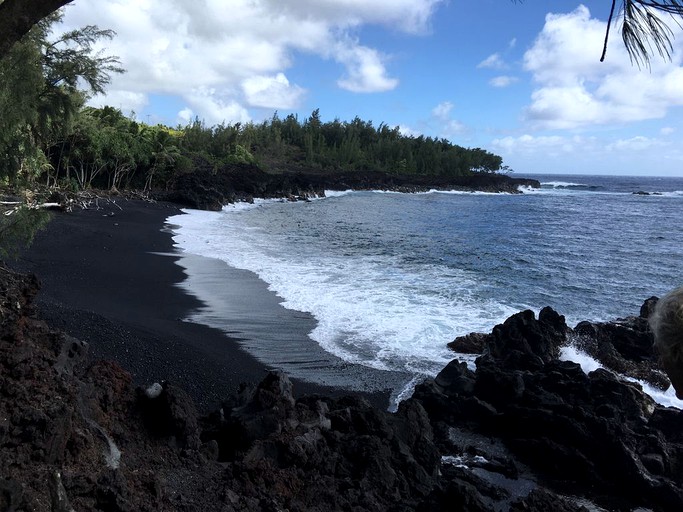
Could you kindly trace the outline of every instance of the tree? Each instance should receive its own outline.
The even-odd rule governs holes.
[[[31,28],[44,18],[57,11],[59,9],[73,0],[0,0],[0,60],[8,53],[12,46],[16,43],[31,30]]]
[[[112,74],[122,72],[117,58],[93,52],[93,46],[100,38],[113,38],[114,32],[91,26],[66,33],[56,40],[50,40],[50,26],[61,20],[61,13],[54,13],[39,22],[0,62],[0,129],[0,179],[8,177],[11,182],[17,178],[30,182],[47,167],[50,151],[67,138],[73,118],[84,103],[88,93],[102,93]]]
[[[180,152],[177,146],[177,142],[171,132],[163,127],[159,126],[155,127],[146,127],[143,131],[143,135],[148,141],[152,149],[151,158],[151,162],[146,177],[143,191],[147,192],[152,190],[154,178],[159,175],[166,180],[169,178],[164,174],[176,161],[180,156]]]

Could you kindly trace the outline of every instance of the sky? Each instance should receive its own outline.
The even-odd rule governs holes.
[[[126,73],[114,76],[105,96],[92,98],[91,105],[112,105],[144,122],[183,126],[197,117],[210,124],[269,120],[276,111],[281,118],[293,112],[303,121],[317,108],[323,121],[362,119],[399,127],[405,135],[442,137],[464,147],[480,147],[500,155],[515,173],[596,174],[683,176],[683,31],[673,23],[677,36],[671,62],[655,56],[650,69],[640,69],[629,60],[618,31],[613,30],[605,62],[599,62],[611,1],[467,0],[75,0],[67,9],[61,31],[92,24],[117,31],[115,39],[103,43],[106,53],[119,56]]]

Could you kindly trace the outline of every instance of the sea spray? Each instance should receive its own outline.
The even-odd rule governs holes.
[[[294,324],[301,314],[311,315],[314,322],[301,338],[283,344],[274,339],[269,353],[303,350],[312,342],[340,360],[381,371],[392,370],[406,374],[393,396],[406,396],[414,377],[434,376],[454,355],[444,347],[457,336],[475,331],[486,332],[515,312],[529,308],[537,311],[547,304],[566,316],[570,325],[582,320],[604,321],[636,312],[644,298],[665,292],[674,285],[670,277],[683,274],[683,232],[678,222],[683,205],[677,192],[683,189],[683,180],[642,180],[583,176],[541,178],[546,185],[539,193],[508,195],[448,194],[381,194],[370,192],[328,193],[327,199],[293,203],[274,200],[227,206],[223,212],[195,212],[171,218],[177,246],[189,253],[218,258],[232,268],[245,269],[263,281],[288,313],[276,313],[281,328]],[[263,330],[239,319],[220,320],[229,304],[200,296],[209,306],[194,318],[242,337],[249,351],[260,352]],[[218,270],[203,280],[216,282],[212,294],[232,286]],[[320,362],[306,361],[310,375],[328,362],[316,355]],[[639,189],[663,195],[633,195]],[[273,337],[283,336],[282,329],[276,328]],[[238,302],[249,302],[235,293]]]

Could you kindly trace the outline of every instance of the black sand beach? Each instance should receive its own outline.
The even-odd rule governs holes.
[[[138,384],[167,380],[183,388],[192,396],[200,410],[209,411],[238,388],[241,382],[259,382],[269,369],[243,350],[236,341],[219,330],[184,321],[202,303],[177,285],[186,277],[175,256],[171,234],[163,228],[167,217],[181,213],[176,205],[132,200],[116,200],[115,202],[99,201],[98,207],[67,213],[56,213],[47,228],[38,234],[33,244],[13,265],[18,269],[35,273],[43,284],[38,301],[39,315],[50,324],[90,344],[91,358],[115,361],[131,373]],[[349,391],[295,381],[295,394],[325,393],[338,396]],[[388,402],[388,393],[365,394],[372,403],[384,408]]]
[[[0,457],[0,510],[4,501],[13,510],[72,510],[95,510],[261,511],[266,510],[560,510],[683,510],[681,410],[657,406],[639,387],[604,368],[586,374],[577,364],[556,357],[569,339],[581,333],[590,346],[606,345],[613,363],[655,373],[658,367],[647,319],[656,298],[647,299],[639,316],[604,324],[584,322],[582,328],[570,329],[562,315],[550,308],[516,313],[488,334],[477,334],[483,353],[474,372],[455,359],[433,379],[420,383],[394,414],[385,411],[387,396],[367,394],[381,409],[355,397],[329,398],[350,392],[295,382],[296,395],[320,393],[328,396],[293,398],[290,380],[282,373],[271,373],[252,391],[225,405],[222,413],[199,417],[182,386],[205,413],[230,396],[242,381],[259,381],[267,370],[224,332],[182,321],[202,305],[179,286],[184,276],[163,221],[179,210],[168,204],[125,201],[71,214],[58,214],[16,265],[41,276],[44,286],[37,310],[50,324],[88,342],[93,357],[114,360],[132,373],[138,385],[167,379],[157,395],[137,393],[126,371],[105,361],[83,369],[77,344],[34,319],[35,279],[1,271],[0,402]],[[618,346],[625,355],[617,361]]]

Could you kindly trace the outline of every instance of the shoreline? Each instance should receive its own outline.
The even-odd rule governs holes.
[[[137,385],[166,380],[186,389],[201,411],[209,412],[234,393],[243,382],[256,383],[262,380],[270,368],[246,352],[235,338],[218,329],[184,320],[200,309],[204,304],[181,286],[187,275],[177,261],[182,257],[174,246],[171,231],[166,225],[166,218],[183,213],[178,206],[168,203],[152,203],[139,200],[112,200],[92,209],[56,214],[46,228],[37,234],[33,243],[12,265],[17,270],[36,273],[42,285],[36,303],[39,317],[52,326],[88,343],[91,360],[113,360],[131,373]],[[295,395],[323,394],[328,396],[361,395],[377,407],[386,408],[389,402],[389,391],[368,393],[314,384],[293,378]]]
[[[139,357],[144,370],[162,371],[167,363],[193,384],[216,376],[206,364],[198,373],[194,362],[223,364],[210,358],[214,341],[220,340],[215,357],[229,346],[234,370],[245,373],[234,338],[180,320],[200,303],[177,286],[183,276],[167,230],[157,228],[173,205],[121,201],[119,206],[58,216],[15,267],[43,268],[45,287],[37,305],[33,301],[38,289],[35,277],[2,272],[2,353],[3,361],[1,419],[4,495],[13,508],[46,510],[58,497],[64,508],[84,509],[159,510],[392,510],[509,509],[539,512],[585,508],[679,510],[683,507],[681,411],[659,406],[640,387],[602,368],[586,373],[579,364],[559,359],[562,348],[577,335],[585,337],[586,346],[609,358],[605,368],[623,366],[661,378],[647,321],[657,297],[647,299],[637,316],[602,324],[585,322],[571,329],[561,314],[549,307],[515,313],[488,333],[467,335],[484,351],[474,371],[454,359],[433,379],[422,382],[394,414],[378,409],[359,397],[292,396],[292,383],[282,372],[271,373],[254,388],[226,398],[219,411],[200,417],[191,398],[199,391],[177,379],[144,392],[136,391],[128,373],[106,360],[90,366],[74,340],[53,329],[61,322],[92,336],[91,351],[109,350],[124,358]],[[35,312],[54,315],[51,328],[35,319]],[[200,389],[200,405],[218,389]],[[188,325],[197,330],[193,339],[186,338]],[[299,384],[297,394],[311,392]],[[251,368],[258,374],[264,365]]]
[[[393,370],[381,370],[347,361],[325,350],[308,335],[318,324],[318,320],[309,313],[284,307],[281,299],[256,273],[233,267],[221,259],[180,252],[177,264],[184,268],[187,278],[177,285],[202,302],[202,306],[194,311],[188,321],[218,329],[235,340],[238,346],[266,366],[282,370],[292,379],[311,384],[346,390],[351,393],[387,394],[391,411],[398,407],[398,399],[414,382],[417,377],[410,373]]]

